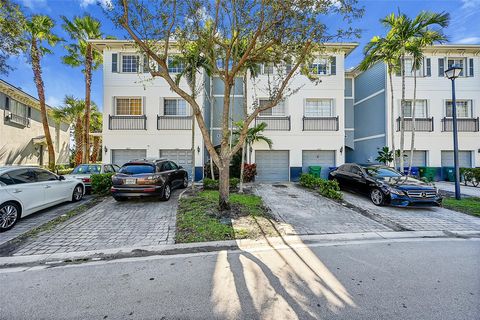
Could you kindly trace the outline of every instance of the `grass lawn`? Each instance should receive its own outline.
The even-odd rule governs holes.
[[[218,209],[218,191],[201,191],[194,194],[184,196],[179,202],[179,207],[177,215],[176,238],[176,243],[183,243],[239,239],[248,238],[255,238],[266,235],[271,236],[278,235],[275,226],[276,222],[271,219],[260,197],[249,194],[237,194],[233,193],[229,196],[232,209],[229,213],[232,223],[227,218],[227,221],[222,221]]]
[[[480,217],[480,198],[472,197],[470,198],[462,198],[461,200],[457,200],[454,198],[444,198],[443,201],[443,206],[446,208],[454,210],[472,215],[479,217]]]

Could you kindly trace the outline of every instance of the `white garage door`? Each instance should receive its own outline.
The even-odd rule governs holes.
[[[302,172],[307,174],[309,170],[309,166],[321,166],[322,168],[321,175],[324,179],[328,177],[329,167],[335,166],[335,151],[331,150],[332,151],[323,150],[319,151],[319,150],[314,151],[306,150],[302,150]]]
[[[412,166],[415,167],[420,167],[427,166],[427,155],[426,151],[424,151],[416,150],[415,152],[414,150]],[[409,161],[410,151],[406,151],[407,157],[405,157],[405,167],[408,167]],[[396,162],[399,164],[399,161]]]
[[[454,160],[453,151],[441,151],[441,161],[442,167],[453,167],[454,165]],[[471,152],[469,151],[459,151],[458,157],[459,161],[459,166],[462,167],[470,167],[472,166],[471,157]]]
[[[267,151],[255,151],[255,162],[257,166],[257,172],[256,181],[261,182],[272,182],[289,181],[289,151],[275,151],[269,150]]]
[[[131,160],[146,158],[146,150],[144,149],[116,149],[112,150],[112,163],[116,164],[120,166],[121,166]]]
[[[191,150],[187,149],[163,149],[159,151],[160,158],[165,158],[174,162],[178,165],[182,166],[185,170],[187,170],[189,178],[191,178],[192,166]]]

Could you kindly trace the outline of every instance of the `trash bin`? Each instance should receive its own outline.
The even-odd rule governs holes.
[[[435,178],[437,170],[435,167],[418,167],[418,173],[421,178],[425,178],[427,181],[431,181],[430,182],[435,180]]]
[[[316,177],[319,178],[321,177],[321,171],[322,167],[320,166],[309,166],[309,174],[311,174]]]
[[[419,175],[419,167],[411,167],[410,174],[411,176],[415,176],[418,177]],[[404,174],[407,175],[409,170],[409,169],[407,166],[404,170]]]
[[[446,181],[454,182],[455,180],[455,171],[454,167],[442,167],[443,172],[443,176]]]

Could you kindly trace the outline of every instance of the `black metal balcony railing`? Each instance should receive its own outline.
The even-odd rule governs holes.
[[[192,126],[192,120],[191,116],[157,116],[157,129],[160,130],[191,130]]]
[[[29,118],[22,115],[18,115],[10,112],[5,116],[5,120],[8,122],[12,123],[26,127],[29,127],[30,123],[30,119]]]
[[[415,131],[420,132],[430,132],[434,131],[434,124],[433,117],[429,118],[416,118],[415,121]],[[413,129],[413,122],[411,118],[404,118],[405,131],[412,131]],[[397,118],[397,131],[401,131],[401,118]]]
[[[457,118],[457,127],[459,132],[478,132],[479,130],[479,119],[478,117],[476,118]],[[451,118],[446,118],[446,117],[442,119],[442,131],[446,132],[451,131],[449,132],[453,131],[453,119]]]
[[[337,117],[303,117],[303,131],[338,131],[339,129],[339,118]]]
[[[255,120],[255,125],[256,125],[263,122],[267,124],[266,131],[290,131],[291,127],[290,120],[290,116],[258,116]]]
[[[146,121],[147,117],[144,115],[140,116],[120,115],[114,115],[116,116],[109,115],[109,130],[146,130]]]

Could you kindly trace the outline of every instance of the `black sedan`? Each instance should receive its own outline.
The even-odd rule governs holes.
[[[354,163],[352,164],[344,164],[329,174],[329,179],[337,181],[342,188],[353,190],[368,195],[373,203],[378,206],[388,204],[401,207],[412,206],[440,206],[442,199],[434,186],[409,176],[404,175],[392,168],[379,165],[368,166],[364,167]]]
[[[115,200],[120,201],[124,200],[129,197],[157,196],[166,201],[170,198],[172,190],[176,188],[186,188],[188,185],[188,172],[172,161],[162,159],[153,161],[145,160],[137,160],[128,162],[121,167],[118,173],[112,176],[112,184],[111,193]]]

